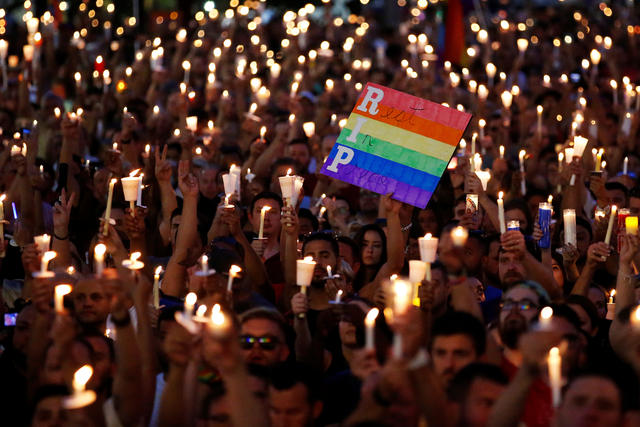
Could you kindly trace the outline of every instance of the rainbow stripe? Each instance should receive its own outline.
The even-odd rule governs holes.
[[[368,83],[361,94],[355,107],[322,168],[321,173],[382,194],[393,193],[393,198],[422,208],[426,206],[440,179],[471,117],[465,113],[385,87]],[[385,93],[378,104],[374,115],[366,104],[367,112],[357,108],[365,102],[369,86]],[[340,162],[340,151],[353,153],[352,159],[345,164]],[[355,142],[348,139],[355,132]],[[333,164],[337,157],[338,164]]]

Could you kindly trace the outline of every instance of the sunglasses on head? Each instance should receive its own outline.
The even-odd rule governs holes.
[[[240,338],[240,344],[243,350],[247,350],[251,349],[257,343],[261,349],[266,350],[272,350],[276,347],[279,342],[277,338],[269,336],[262,336],[258,337],[250,335],[242,335]]]

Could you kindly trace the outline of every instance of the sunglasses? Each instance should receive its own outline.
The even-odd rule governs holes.
[[[279,342],[277,338],[270,336],[264,336],[258,337],[250,335],[242,335],[240,338],[240,345],[242,349],[247,350],[251,349],[257,343],[261,349],[270,351],[275,349]]]
[[[500,302],[500,307],[502,310],[509,311],[516,307],[521,311],[532,309],[537,309],[539,306],[533,302],[527,299],[524,299],[519,301],[509,300],[505,300]]]

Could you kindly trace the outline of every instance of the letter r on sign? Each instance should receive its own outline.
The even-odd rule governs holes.
[[[353,158],[355,154],[353,150],[345,146],[339,145],[337,149],[337,152],[334,158],[332,163],[328,166],[327,165],[327,170],[331,171],[338,174],[338,170],[337,166],[341,164],[344,165],[348,164]]]
[[[369,103],[371,104],[368,109],[368,112],[373,115],[376,115],[378,112],[377,104],[383,99],[384,95],[384,91],[380,89],[369,86],[367,88],[367,92],[362,102],[356,108],[356,109],[367,113],[367,106]]]

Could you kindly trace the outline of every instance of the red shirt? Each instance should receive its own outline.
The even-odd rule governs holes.
[[[531,386],[524,409],[522,416],[520,421],[528,427],[549,427],[554,413],[552,402],[551,388],[538,377]],[[502,359],[501,368],[511,381],[514,377],[519,369],[503,356]]]

